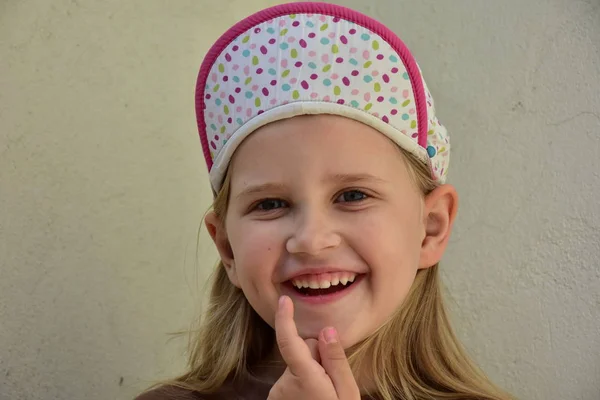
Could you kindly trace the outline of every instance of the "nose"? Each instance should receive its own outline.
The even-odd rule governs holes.
[[[305,209],[298,213],[294,219],[294,230],[292,234],[286,242],[286,250],[291,254],[304,254],[314,256],[325,250],[334,248],[340,245],[341,241],[340,235],[335,231],[333,221],[323,212],[316,210]]]

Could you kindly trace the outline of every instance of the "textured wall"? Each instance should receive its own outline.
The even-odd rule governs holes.
[[[195,266],[197,228],[210,197],[195,126],[193,91],[198,66],[209,45],[226,27],[251,12],[278,1],[230,0],[226,1],[184,0],[175,1],[3,0],[0,9],[0,399],[129,399],[150,381],[181,369],[184,340],[169,340],[167,333],[186,327],[199,305],[206,272],[216,258],[205,232],[200,233],[199,270]],[[462,203],[455,234],[443,267],[457,330],[476,359],[494,379],[523,399],[600,399],[600,123],[600,2],[596,0],[526,0],[482,1],[339,0],[386,22],[405,39],[421,64],[443,120],[452,132],[454,146],[451,179],[461,193]]]

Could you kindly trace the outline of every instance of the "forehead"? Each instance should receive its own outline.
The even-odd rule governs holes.
[[[265,179],[293,179],[305,175],[352,173],[357,174],[366,173],[380,175],[381,178],[387,178],[405,168],[401,151],[391,140],[373,128],[351,119],[339,116],[322,114],[318,115],[300,116],[274,122],[259,129],[250,135],[235,152],[231,163],[232,173],[232,181],[241,181]]]

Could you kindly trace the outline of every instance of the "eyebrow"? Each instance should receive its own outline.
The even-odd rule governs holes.
[[[244,197],[264,192],[279,192],[283,191],[286,185],[282,184],[272,183],[267,183],[263,184],[250,186],[245,189],[239,193],[236,197],[236,199],[240,199]]]
[[[327,176],[324,180],[324,182],[346,185],[355,184],[363,182],[369,182],[384,183],[388,181],[370,174],[334,174]],[[259,193],[268,192],[282,192],[286,189],[286,184],[274,183],[267,183],[263,184],[255,185],[246,188],[237,195],[235,199],[238,199]]]
[[[367,182],[369,181],[379,183],[384,183],[388,181],[370,174],[363,173],[361,174],[336,174],[328,176],[324,181],[340,184],[350,184],[363,182]]]

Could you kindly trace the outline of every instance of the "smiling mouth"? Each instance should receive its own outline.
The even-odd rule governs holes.
[[[339,284],[325,289],[300,288],[294,287],[295,291],[304,296],[310,297],[311,296],[322,296],[340,292],[350,287],[355,282],[349,282],[348,284],[344,285]]]
[[[329,277],[325,276],[320,279],[312,279],[308,278],[302,279],[302,277],[294,279],[288,282],[290,287],[297,293],[305,297],[324,296],[344,291],[356,283],[362,274],[346,273],[341,275],[337,274]]]

